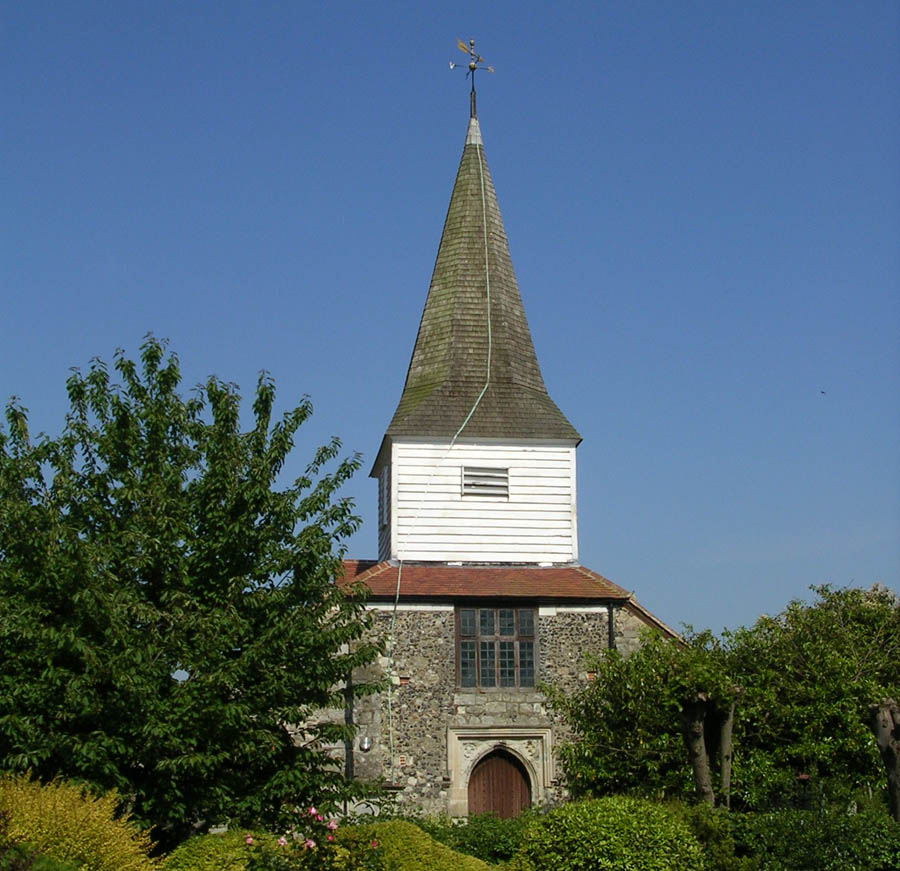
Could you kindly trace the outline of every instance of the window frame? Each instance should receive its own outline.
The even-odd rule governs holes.
[[[495,601],[455,604],[455,640],[456,686],[459,691],[486,692],[504,692],[535,691],[539,676],[538,606],[531,602],[499,603]],[[514,683],[501,686],[502,678],[501,672],[502,652],[501,643],[513,643],[514,658],[513,663]],[[471,642],[473,646],[475,677],[474,685],[464,687],[462,671],[463,642]],[[483,685],[481,644],[492,644],[494,684]],[[532,659],[532,683],[521,685],[522,660],[521,642],[531,643]],[[514,611],[513,633],[501,633],[500,611]],[[462,634],[462,611],[474,611],[474,634]],[[493,611],[493,633],[482,633],[481,611]],[[521,611],[531,612],[531,634],[521,632]]]

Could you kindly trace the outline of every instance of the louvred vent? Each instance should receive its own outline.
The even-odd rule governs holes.
[[[487,496],[509,498],[509,486],[508,469],[504,468],[474,467],[462,467],[462,496]]]

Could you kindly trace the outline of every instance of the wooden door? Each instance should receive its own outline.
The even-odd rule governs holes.
[[[468,785],[468,814],[478,814],[491,813],[501,818],[515,817],[531,804],[531,792],[528,775],[522,763],[511,754],[503,750],[496,750],[479,761],[473,770]]]

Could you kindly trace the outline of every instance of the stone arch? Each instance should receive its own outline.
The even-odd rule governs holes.
[[[515,817],[532,804],[535,781],[534,773],[527,760],[503,743],[499,743],[480,755],[470,768],[467,787],[468,814],[491,813],[501,818]]]
[[[531,788],[532,804],[542,805],[552,801],[555,784],[553,777],[552,730],[549,726],[492,726],[470,725],[447,727],[447,767],[448,777],[447,808],[450,816],[458,818],[468,815],[468,783],[475,765],[487,755],[501,748],[512,754],[526,769]]]
[[[476,766],[487,756],[497,751],[504,751],[515,758],[525,769],[531,784],[533,785],[539,782],[532,760],[528,758],[520,747],[511,744],[504,740],[483,743],[469,760],[465,770],[465,778],[467,782]]]

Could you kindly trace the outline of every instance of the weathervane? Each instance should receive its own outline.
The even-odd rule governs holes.
[[[467,77],[471,74],[470,107],[470,117],[477,118],[476,107],[475,78],[475,70],[486,70],[491,73],[495,72],[492,66],[487,65],[483,58],[474,50],[475,43],[474,39],[470,39],[468,45],[458,38],[457,43],[459,50],[467,54],[469,58]],[[460,66],[452,61],[448,64],[451,70]]]

